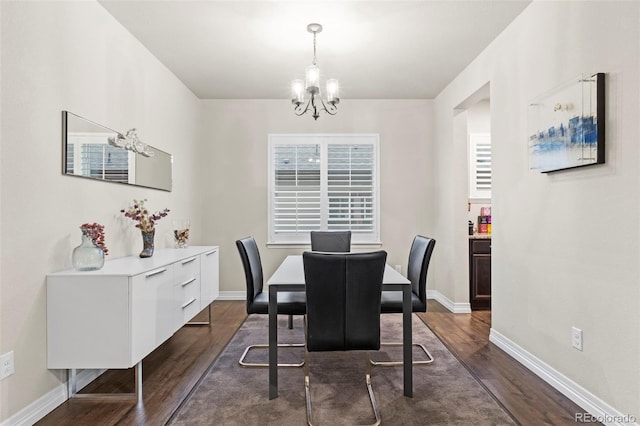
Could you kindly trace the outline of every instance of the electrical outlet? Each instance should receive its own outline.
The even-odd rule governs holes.
[[[395,265],[394,269],[395,267],[395,269],[398,273],[402,273],[402,265],[398,264],[399,265]]]
[[[12,350],[0,356],[0,380],[2,380],[9,376],[11,376],[14,372],[14,354]]]
[[[572,327],[572,338],[571,336],[572,347],[580,351],[584,350],[583,349],[583,331],[575,327]]]

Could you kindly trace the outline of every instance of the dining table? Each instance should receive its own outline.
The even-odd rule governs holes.
[[[267,282],[269,293],[269,351],[268,358],[269,368],[269,399],[274,399],[278,397],[278,360],[277,295],[278,291],[305,291],[305,280],[303,259],[302,255],[288,255]],[[412,374],[413,370],[412,353],[412,325],[411,282],[404,276],[387,264],[383,276],[383,291],[403,291],[403,315],[403,378],[404,396],[413,397],[413,379]]]

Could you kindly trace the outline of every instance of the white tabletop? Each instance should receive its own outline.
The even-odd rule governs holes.
[[[301,255],[288,255],[268,281],[266,285],[277,284],[304,284],[305,282],[303,259]],[[409,280],[403,276],[389,265],[386,264],[383,279],[383,284],[410,284]]]

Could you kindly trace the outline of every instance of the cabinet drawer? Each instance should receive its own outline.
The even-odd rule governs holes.
[[[188,321],[196,315],[201,309],[200,295],[201,289],[200,274],[183,280],[177,283],[175,291],[176,297],[176,301],[180,310],[180,317],[183,323]]]
[[[200,292],[201,286],[199,276],[196,276],[177,283],[176,292],[176,299],[181,305],[186,302],[193,298],[200,299]]]
[[[186,300],[181,306],[182,324],[183,324],[189,321],[196,315],[200,312],[200,303],[197,297],[191,297]]]
[[[176,301],[180,310],[180,315],[183,323],[188,321],[196,315],[201,310],[200,306],[201,276],[201,257],[197,255],[180,261],[175,264],[176,272]]]
[[[491,239],[470,239],[471,245],[471,253],[476,254],[491,254]]]
[[[200,256],[197,255],[192,257],[185,259],[175,263],[175,278],[177,283],[182,283],[191,279],[195,277],[199,279],[200,273]]]

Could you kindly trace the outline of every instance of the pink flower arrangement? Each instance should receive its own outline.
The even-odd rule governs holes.
[[[85,223],[80,226],[81,231],[91,238],[94,244],[102,249],[105,255],[109,254],[108,253],[108,249],[106,246],[105,241],[104,226],[98,223]]]
[[[150,214],[144,204],[148,199],[138,200],[133,199],[133,204],[129,206],[128,210],[122,209],[121,212],[126,217],[137,222],[135,226],[145,232],[152,232],[155,228],[155,222],[167,216],[170,210],[166,208],[160,211]]]

